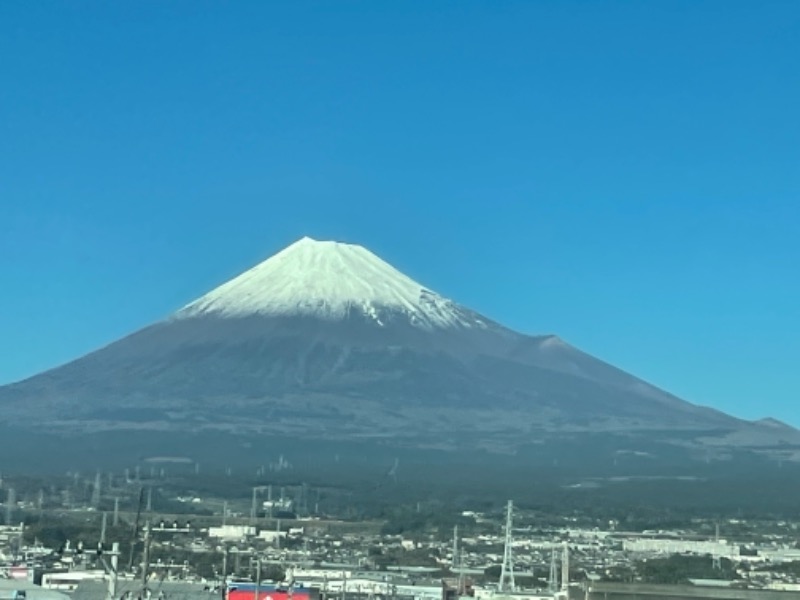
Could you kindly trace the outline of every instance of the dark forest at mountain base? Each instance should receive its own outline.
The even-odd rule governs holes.
[[[14,452],[4,452],[0,460],[1,473],[57,476],[69,472],[139,472],[151,481],[147,485],[190,489],[248,497],[253,486],[267,484],[336,489],[336,511],[347,505],[364,517],[375,516],[392,507],[422,502],[441,502],[455,508],[488,507],[514,497],[521,506],[537,506],[545,509],[570,510],[634,522],[641,518],[689,515],[761,516],[798,514],[796,499],[800,494],[800,464],[776,462],[743,450],[728,460],[699,460],[683,448],[652,442],[648,456],[619,452],[622,441],[606,434],[540,444],[511,455],[474,451],[449,452],[396,447],[372,442],[355,443],[305,440],[291,437],[244,437],[221,434],[200,435],[150,432],[111,432],[67,437],[0,428],[4,446]]]

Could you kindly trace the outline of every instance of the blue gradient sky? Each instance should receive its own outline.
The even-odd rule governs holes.
[[[800,278],[800,3],[792,1],[547,2],[415,2],[37,2],[4,0],[0,7],[0,384],[24,377],[101,346],[166,314],[303,235],[361,243],[423,283],[514,328],[531,333],[556,332],[568,342],[690,400],[749,418],[771,414],[799,426]]]

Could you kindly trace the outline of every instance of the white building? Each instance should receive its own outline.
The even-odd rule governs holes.
[[[258,537],[263,540],[269,543],[274,543],[278,540],[284,539],[288,536],[286,532],[270,530],[263,530],[259,533]]]
[[[209,537],[227,540],[242,540],[256,535],[256,527],[240,525],[224,525],[217,527],[210,527],[208,530]]]
[[[738,557],[740,553],[740,546],[730,544],[725,541],[702,541],[667,539],[635,539],[623,541],[623,548],[626,552],[646,554],[684,554],[709,555],[723,557]]]

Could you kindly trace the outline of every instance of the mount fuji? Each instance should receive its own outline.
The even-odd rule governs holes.
[[[278,436],[318,443],[366,441],[387,446],[451,451],[465,449],[507,454],[551,440],[596,438],[598,434],[614,436],[616,451],[640,452],[637,440],[662,440],[664,444],[704,456],[744,447],[756,452],[794,455],[800,436],[793,428],[740,420],[713,409],[690,404],[573,347],[554,335],[521,335],[417,283],[361,246],[305,238],[178,310],[169,317],[77,360],[0,389],[1,425],[76,439],[93,434],[120,436],[159,432],[164,440],[175,434],[243,436],[257,440]]]

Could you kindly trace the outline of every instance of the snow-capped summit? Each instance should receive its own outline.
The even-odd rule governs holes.
[[[415,326],[428,329],[447,327],[484,327],[485,323],[472,313],[411,279],[362,246],[331,241],[320,241],[304,237],[273,256],[180,309],[175,315],[177,319],[200,316],[241,317],[254,315],[273,316],[309,316],[331,320],[343,319],[354,314],[360,314],[382,326],[390,319],[402,317]]]

